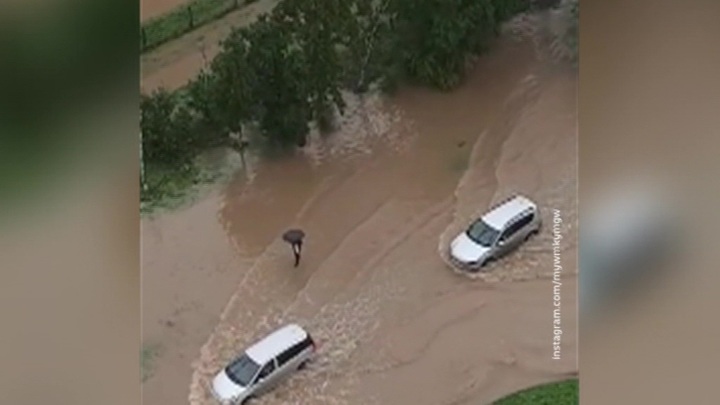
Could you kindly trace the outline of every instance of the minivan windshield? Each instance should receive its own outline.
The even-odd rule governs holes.
[[[466,233],[469,238],[475,242],[481,245],[486,247],[490,247],[496,239],[499,233],[499,231],[485,223],[482,219],[477,219],[469,228]]]
[[[249,385],[255,375],[260,367],[256,362],[246,355],[243,355],[226,367],[226,373],[231,380],[237,384],[244,387]]]

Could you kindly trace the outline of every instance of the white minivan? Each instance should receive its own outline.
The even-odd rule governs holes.
[[[475,221],[462,233],[455,238],[451,243],[449,255],[452,264],[462,270],[477,272],[490,261],[498,258],[508,253],[540,230],[541,220],[536,203],[521,195],[515,195],[494,207]]]
[[[216,375],[212,383],[212,391],[215,398],[223,405],[236,404],[244,404],[250,399],[260,395],[291,374],[296,370],[303,368],[313,355],[316,348],[316,344],[310,334],[301,327],[295,324],[289,324],[277,330],[253,345]]]

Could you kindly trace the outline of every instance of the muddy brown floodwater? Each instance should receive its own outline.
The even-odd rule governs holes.
[[[160,348],[152,377],[144,383],[144,404],[213,404],[208,388],[211,377],[248,344],[284,323],[297,322],[306,327],[321,343],[316,361],[256,402],[260,404],[485,404],[511,391],[576,374],[576,124],[576,69],[543,57],[541,44],[509,31],[477,63],[463,86],[449,94],[420,89],[405,89],[388,101],[375,97],[354,101],[338,132],[327,137],[314,136],[305,151],[288,158],[260,162],[221,191],[184,210],[143,221],[143,335],[145,343]],[[492,265],[478,280],[457,275],[444,262],[447,243],[480,210],[518,190],[539,202],[545,222],[543,231],[516,252]],[[552,211],[557,208],[562,215],[562,359],[553,361]],[[301,265],[294,269],[291,250],[279,237],[288,227],[301,227],[307,234]]]

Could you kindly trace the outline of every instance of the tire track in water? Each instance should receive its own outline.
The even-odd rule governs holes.
[[[382,265],[384,260],[413,234],[424,227],[433,219],[444,213],[448,206],[449,200],[431,206],[415,217],[412,222],[401,228],[401,232],[368,260],[363,269],[357,273],[352,281],[357,287],[345,289],[329,303],[315,311],[299,308],[308,301],[299,300],[288,310],[287,317],[278,323],[297,322],[308,325],[316,336],[325,343],[321,348],[320,358],[316,363],[308,367],[308,372],[299,374],[288,384],[278,389],[276,394],[263,399],[264,404],[292,403],[303,404],[340,404],[349,403],[350,391],[357,379],[362,368],[352,364],[352,357],[357,349],[367,344],[374,336],[379,323],[377,315],[381,307],[401,297],[404,287],[397,279],[387,277],[389,269]],[[325,390],[330,385],[334,391],[334,395]],[[299,314],[309,312],[309,319]]]
[[[210,399],[206,394],[209,378],[226,362],[236,355],[238,350],[277,326],[278,319],[283,319],[294,302],[303,302],[319,306],[317,299],[307,294],[308,283],[319,275],[325,273],[325,262],[334,259],[347,241],[382,210],[388,197],[382,194],[393,189],[380,190],[371,198],[359,205],[348,207],[351,211],[341,218],[329,217],[322,207],[332,208],[333,196],[342,195],[345,187],[353,184],[353,179],[365,175],[364,171],[353,173],[353,166],[357,165],[358,159],[347,159],[347,154],[355,154],[359,150],[372,154],[373,150],[389,142],[391,153],[400,153],[413,139],[407,131],[391,131],[399,123],[399,113],[395,111],[378,117],[365,129],[364,136],[351,138],[354,144],[346,146],[335,142],[315,150],[315,159],[310,156],[310,162],[317,169],[331,173],[302,204],[295,215],[295,224],[312,223],[309,227],[302,226],[311,236],[309,241],[310,255],[302,261],[311,272],[303,271],[303,266],[288,273],[286,265],[281,262],[288,257],[285,244],[276,237],[267,245],[247,270],[237,290],[221,314],[219,323],[210,337],[200,351],[200,356],[193,364],[194,371],[190,386],[189,402],[194,403],[204,403]],[[338,155],[344,158],[341,167],[349,176],[337,175],[338,165],[334,160],[324,160]],[[355,111],[355,117],[345,117],[347,122],[358,124],[359,111]],[[383,108],[382,104],[371,102],[369,109],[373,111]],[[323,239],[334,240],[341,236],[340,244],[323,243]],[[334,232],[323,232],[323,226],[329,231],[328,219],[333,226]],[[237,235],[231,234],[234,246],[239,247]],[[251,326],[251,330],[243,330],[232,325]],[[361,105],[355,110],[368,109],[368,105]],[[320,251],[319,257],[313,258],[318,246]],[[242,194],[253,190],[246,187]],[[317,268],[311,263],[319,260]],[[346,128],[340,130],[340,134],[347,132]]]
[[[294,271],[289,278],[287,272],[282,270],[285,266],[278,262],[288,255],[284,243],[276,239],[264,251],[247,272],[241,283],[238,291],[233,297],[221,316],[220,323],[211,337],[201,351],[200,359],[193,365],[195,371],[191,385],[190,402],[195,403],[204,399],[198,394],[207,383],[208,378],[201,379],[202,376],[208,377],[218,370],[221,365],[237,354],[238,347],[243,347],[258,336],[268,332],[277,325],[277,319],[281,319],[285,310],[292,302],[297,300],[298,292],[303,291],[305,286],[312,276],[307,278]],[[381,208],[372,208],[369,215],[361,221],[360,225],[351,225],[352,230],[347,237],[351,238],[354,233],[363,229],[362,224],[374,218]],[[252,325],[256,330],[249,334],[231,325]],[[252,308],[260,308],[260,313],[254,312]]]
[[[395,236],[388,235],[389,242],[378,246],[360,269],[348,282],[355,287],[343,289],[326,304],[314,302],[308,288],[312,289],[313,282],[323,283],[327,275],[314,273],[305,289],[298,293],[295,300],[283,312],[273,311],[265,314],[262,326],[257,328],[259,336],[283,323],[296,322],[306,326],[318,341],[323,342],[317,361],[263,398],[257,403],[296,403],[329,404],[344,403],[342,390],[332,395],[325,391],[330,384],[336,387],[350,384],[354,378],[346,364],[355,349],[371,338],[377,325],[376,314],[381,304],[401,294],[402,289],[389,280],[377,282],[378,272],[374,271],[393,250],[432,218],[444,212],[448,206],[449,201],[432,206],[414,217],[412,222],[399,221],[402,225],[393,231]],[[197,368],[191,390],[191,403],[205,403],[211,399],[201,387],[206,387],[210,379],[226,360],[224,355],[211,356],[209,351],[224,352],[224,347],[206,347],[205,360],[207,364],[204,369]],[[397,217],[398,210],[409,211],[404,204],[388,204],[386,208],[366,221],[371,222],[380,222]],[[222,345],[229,346],[228,355],[236,355],[235,351],[244,345],[224,335]],[[377,225],[360,225],[354,233],[365,239],[363,233]],[[221,324],[214,336],[227,332]]]
[[[469,166],[463,174],[454,193],[455,205],[453,211],[453,220],[439,237],[438,252],[443,260],[450,269],[457,270],[449,261],[448,250],[451,240],[458,234],[475,218],[480,215],[491,205],[493,200],[497,200],[498,177],[497,176],[498,164],[502,156],[504,144],[510,139],[519,119],[538,98],[540,93],[540,88],[537,76],[531,74],[520,80],[516,87],[506,99],[503,113],[494,123],[479,136],[472,149]],[[475,278],[482,278],[489,282],[488,274],[480,272],[472,275],[464,272],[457,271],[458,273]]]
[[[576,213],[577,145],[576,74],[565,67],[550,64],[540,57],[531,74],[521,80],[507,99],[502,117],[484,132],[473,147],[470,165],[462,177],[455,192],[456,202],[453,221],[441,235],[438,245],[439,254],[448,267],[466,276],[490,282],[505,280],[524,280],[550,276],[552,272],[551,257],[553,209],[559,209],[564,219],[559,229],[564,238],[563,253],[574,250]],[[472,221],[491,207],[514,193],[524,193],[539,204],[544,226],[540,234],[507,257],[492,263],[481,272],[470,274],[458,271],[448,260],[449,242]],[[530,28],[529,32],[518,35],[520,39],[532,38],[536,52],[545,52],[544,41],[549,34],[546,28],[538,26],[546,19],[534,16],[525,23],[516,23],[516,27]]]

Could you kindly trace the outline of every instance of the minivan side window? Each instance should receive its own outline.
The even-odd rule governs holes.
[[[266,364],[260,372],[258,376],[258,381],[264,378],[265,378],[272,373],[275,369],[275,361],[271,361],[267,364]]]
[[[278,363],[278,367],[280,367],[298,355],[309,346],[310,342],[309,338],[307,338],[302,341],[294,345],[280,354],[277,358]]]

